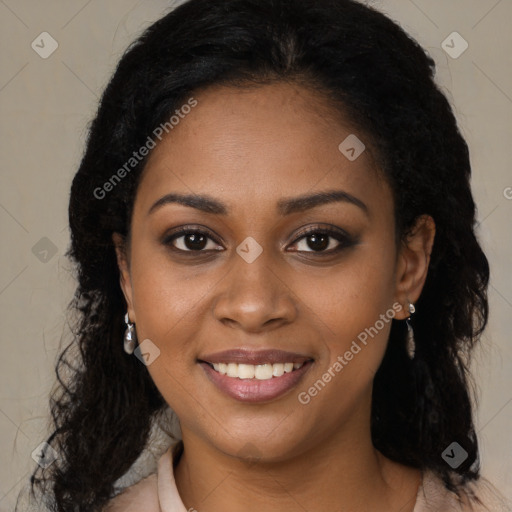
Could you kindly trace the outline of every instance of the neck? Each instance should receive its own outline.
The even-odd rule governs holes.
[[[187,510],[195,509],[201,512],[212,512],[220,510],[224,512],[246,511],[287,512],[309,510],[332,510],[360,512],[371,510],[409,512],[413,510],[420,478],[419,471],[397,464],[384,457],[373,446],[369,429],[361,430],[360,425],[355,425],[353,431],[348,427],[329,437],[322,437],[320,442],[301,449],[296,454],[278,462],[260,459],[251,462],[223,453],[201,438],[183,429],[184,452],[175,470],[176,485]]]

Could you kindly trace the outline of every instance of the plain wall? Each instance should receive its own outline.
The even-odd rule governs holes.
[[[87,125],[96,110],[98,98],[124,49],[142,30],[168,10],[173,2],[158,0],[68,0],[1,0],[0,5],[0,120],[1,175],[0,180],[0,317],[2,354],[0,360],[0,511],[13,510],[17,493],[35,466],[30,454],[46,437],[48,425],[48,395],[54,383],[54,364],[62,338],[69,340],[65,314],[74,289],[74,281],[64,254],[68,247],[67,210],[70,185],[84,148]],[[481,445],[483,473],[512,500],[512,355],[510,321],[512,314],[512,240],[510,224],[512,217],[511,129],[512,109],[512,2],[508,0],[383,0],[370,2],[400,24],[430,52],[438,67],[438,81],[451,100],[472,154],[474,195],[479,209],[479,235],[491,263],[490,323],[473,363],[481,401],[477,415],[477,430]],[[456,30],[470,46],[459,58],[451,58],[442,48],[442,42]],[[44,60],[30,45],[45,30],[59,43],[56,51]]]

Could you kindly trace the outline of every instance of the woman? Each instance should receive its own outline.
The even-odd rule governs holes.
[[[75,341],[59,360],[61,387],[52,400],[55,432],[47,441],[60,456],[44,471],[35,471],[32,485],[54,511],[254,511],[336,510],[396,512],[511,510],[479,472],[479,457],[468,385],[468,359],[487,322],[488,263],[474,234],[475,207],[471,193],[468,149],[447,100],[433,82],[434,63],[402,29],[378,12],[353,0],[190,0],[153,24],[125,54],[103,96],[71,192],[69,213],[72,241],[69,254],[76,263],[79,283],[73,307],[80,313]],[[180,423],[177,437],[158,450],[156,470],[126,486],[126,478],[140,456],[155,447],[153,433],[171,410]]]

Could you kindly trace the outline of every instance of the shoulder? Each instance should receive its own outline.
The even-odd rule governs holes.
[[[152,474],[133,485],[125,489],[119,494],[109,501],[103,512],[139,512],[143,510],[146,512],[160,512],[157,484],[157,474]]]
[[[177,440],[168,445],[167,450],[161,453],[157,461],[155,471],[149,475],[133,484],[126,487],[118,494],[108,502],[102,512],[161,512],[160,503],[170,503],[181,510],[185,510],[180,498],[174,482],[173,469],[173,459],[179,457],[183,448],[183,444],[181,440]],[[163,481],[159,487],[159,475],[162,475]]]
[[[472,502],[468,509],[472,512],[512,512],[512,505],[485,477],[481,477],[477,480],[467,484],[466,491],[467,499]]]
[[[460,487],[460,497],[446,488],[443,481],[432,472],[426,471],[423,476],[423,482],[418,493],[417,502],[414,512],[437,512],[440,510],[454,512],[511,512],[512,508],[510,504],[489,481],[482,477],[476,480],[471,481]]]

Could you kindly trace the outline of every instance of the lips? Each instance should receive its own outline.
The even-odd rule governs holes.
[[[223,393],[239,401],[256,403],[270,401],[278,398],[295,388],[309,370],[313,363],[313,358],[303,354],[274,350],[253,351],[244,349],[235,349],[202,356],[197,361],[203,369],[208,379]],[[245,377],[219,371],[219,366],[232,368],[236,367],[240,368],[244,367],[245,371],[252,368],[256,369],[254,376],[251,372]],[[286,366],[287,371],[279,371]],[[269,372],[272,367],[275,372]]]

